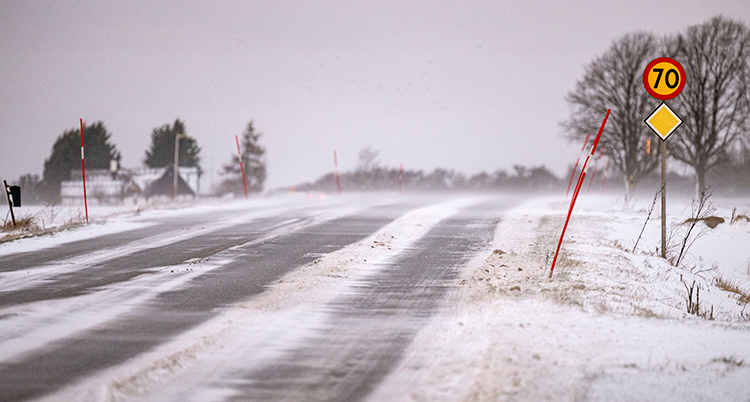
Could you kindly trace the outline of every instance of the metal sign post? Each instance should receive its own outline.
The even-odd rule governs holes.
[[[666,191],[666,139],[661,142],[661,257],[666,259],[666,199],[665,195]]]
[[[666,139],[681,125],[683,120],[663,102],[645,121],[646,125],[650,127],[661,139],[661,177],[662,181],[661,186],[661,221],[662,225],[661,232],[661,256],[666,259]]]
[[[666,57],[660,57],[650,62],[644,71],[643,78],[644,86],[649,94],[658,99],[664,101],[675,98],[685,86],[685,70],[677,61]],[[661,257],[666,259],[666,140],[684,121],[663,101],[644,121],[661,139],[661,249]]]

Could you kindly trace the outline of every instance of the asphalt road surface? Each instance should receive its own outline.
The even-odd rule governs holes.
[[[393,197],[383,199],[355,197],[312,202],[305,199],[263,204],[233,204],[232,208],[201,209],[199,213],[146,214],[128,219],[137,227],[74,241],[65,241],[66,232],[57,236],[56,243],[33,250],[12,252],[0,247],[0,401],[66,398],[77,394],[92,400],[106,400],[113,391],[122,399],[145,400],[363,401],[393,369],[418,331],[444,302],[446,293],[455,287],[460,270],[472,259],[489,249],[498,222],[513,200],[499,197],[474,197],[457,202],[446,197]],[[382,248],[388,255],[379,260],[359,261],[358,268],[373,271],[317,304],[311,302],[298,324],[306,329],[295,337],[283,324],[283,312],[269,312],[267,324],[237,332],[249,338],[243,350],[225,358],[197,357],[181,365],[179,374],[164,373],[132,392],[112,385],[107,376],[193,331],[198,331],[241,303],[251,303],[288,275],[337,252],[346,254],[355,244],[387,229],[398,231],[398,219],[425,210],[442,214],[405,248]],[[263,331],[282,353],[264,353],[268,348],[254,331]]]

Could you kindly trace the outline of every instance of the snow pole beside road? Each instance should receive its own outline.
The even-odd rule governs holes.
[[[549,275],[549,279],[552,277],[554,269],[559,253],[564,236],[566,230],[578,195],[586,175],[586,171],[588,167],[588,163],[592,159],[606,123],[612,109],[608,109],[594,142],[590,153],[587,157],[582,168],[569,208],[565,223],[562,231],[551,267]]]
[[[244,168],[242,158],[238,136],[236,135],[235,137],[237,146],[239,162],[240,166],[243,185],[244,192],[246,200],[248,197]]]
[[[86,218],[86,222],[88,225],[89,221],[87,206],[86,184],[85,173],[84,150],[83,127],[82,117],[80,120],[81,140],[81,147],[82,169],[83,187],[84,197],[84,201]]]
[[[579,164],[581,156],[579,154],[579,156],[576,161],[574,168],[571,174],[571,177],[569,181],[569,184],[566,191],[566,196],[568,196],[572,182],[576,172],[578,164]],[[589,134],[588,132],[584,143],[581,150],[581,153],[584,153],[586,145],[590,136],[590,132]]]
[[[398,180],[398,191],[400,192],[402,191],[403,177],[403,163],[401,163],[400,166]]]
[[[591,177],[588,191],[590,192],[594,182],[598,169],[601,160],[606,150],[604,146],[603,145],[602,150],[596,159],[595,165],[594,166],[594,170]]]
[[[602,190],[603,192],[605,189],[608,177],[608,173],[610,164],[610,160],[608,158],[605,169],[605,172],[603,176],[602,185],[601,191]]]
[[[334,157],[335,176],[338,193],[341,194],[341,188],[339,174],[338,170],[337,155],[335,149],[333,153]]]

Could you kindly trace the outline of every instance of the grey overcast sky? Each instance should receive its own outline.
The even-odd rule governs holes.
[[[382,165],[431,170],[437,167],[454,168],[467,174],[511,168],[514,164],[547,166],[561,176],[581,148],[562,139],[560,123],[570,115],[564,98],[582,76],[585,66],[625,33],[642,30],[671,35],[720,14],[750,24],[750,0],[595,1],[591,0],[541,1],[384,0],[362,1],[16,1],[0,0],[0,179],[14,181],[24,173],[41,174],[55,139],[66,129],[77,128],[79,119],[104,122],[123,157],[124,167],[141,167],[152,129],[180,118],[202,148],[201,158],[207,181],[236,150],[234,140],[253,119],[268,153],[268,189],[312,180],[333,169],[332,152],[337,149],[341,171],[355,168],[358,151],[369,144],[381,151]]]

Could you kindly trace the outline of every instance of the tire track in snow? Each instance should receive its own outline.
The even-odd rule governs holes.
[[[297,231],[255,243],[249,243],[227,250],[216,258],[227,257],[230,261],[194,278],[176,289],[160,293],[143,306],[96,327],[47,344],[44,348],[30,351],[18,359],[0,364],[0,393],[8,400],[21,400],[45,394],[97,371],[116,365],[147,351],[183,332],[210,319],[218,314],[217,309],[262,293],[267,285],[290,271],[315,259],[313,255],[329,252],[361,239],[394,219],[389,216],[369,216],[364,212],[359,218],[341,217],[339,213],[326,222],[304,227]],[[402,211],[410,206],[404,205],[389,208],[395,211]]]
[[[464,200],[420,209],[403,216],[366,239],[325,256],[311,264],[288,274],[267,291],[255,298],[231,309],[226,313],[152,352],[99,377],[93,378],[52,397],[81,398],[87,391],[97,393],[99,399],[128,399],[140,395],[146,400],[224,400],[238,394],[245,398],[254,391],[246,389],[248,382],[241,378],[252,376],[253,368],[259,371],[290,359],[290,353],[309,347],[311,338],[317,346],[329,344],[329,339],[318,339],[321,332],[330,329],[336,313],[334,300],[343,299],[340,295],[358,295],[381,271],[394,269],[390,263],[423,247],[414,245],[430,231],[438,223],[474,201]],[[482,231],[487,224],[470,221],[465,228],[471,231]],[[360,342],[367,339],[349,339],[375,351],[382,350],[382,345]],[[454,231],[454,225],[446,223],[442,230]],[[456,258],[462,259],[467,251],[465,246]],[[467,248],[481,247],[482,239]],[[494,229],[494,221],[490,221],[490,236]],[[449,254],[453,252],[449,248],[444,251]]]
[[[199,277],[232,261],[232,257],[216,252],[214,261],[206,262],[204,258],[188,260],[176,265],[156,267],[130,280],[103,287],[91,293],[73,297],[67,297],[50,303],[45,301],[28,303],[0,309],[0,317],[7,317],[0,320],[0,363],[16,359],[31,351],[39,349],[50,343],[100,325],[141,307],[161,294],[169,291],[173,291]],[[242,244],[224,247],[221,251],[225,251],[258,244],[271,240],[277,237],[290,234],[308,227],[333,220],[336,215],[328,214],[300,221],[296,219],[288,220],[270,228],[265,234],[259,233],[253,239]]]
[[[226,218],[214,223],[202,225],[198,228],[189,228],[170,232],[166,235],[152,236],[132,241],[126,244],[89,252],[66,259],[53,261],[41,266],[21,268],[22,269],[0,273],[0,306],[7,305],[15,298],[25,294],[18,291],[29,289],[43,285],[48,286],[60,277],[67,278],[76,272],[99,267],[115,259],[127,260],[136,255],[154,251],[158,252],[163,248],[213,234],[221,234],[221,232],[246,225],[258,220],[267,219],[273,224],[273,216],[290,210],[287,208],[273,208],[260,211],[255,211],[230,218]],[[344,214],[356,211],[350,208]],[[132,279],[126,275],[122,280]],[[304,219],[303,215],[295,219]]]
[[[233,387],[236,392],[229,400],[280,401],[355,401],[365,399],[399,361],[404,350],[438,307],[448,289],[457,278],[462,265],[468,263],[477,253],[490,245],[498,219],[493,217],[479,219],[459,214],[440,223],[433,228],[409,250],[394,261],[379,269],[356,288],[356,292],[336,299],[326,307],[330,315],[325,326],[315,331],[304,343],[273,363],[249,372],[236,374],[245,380]]]

